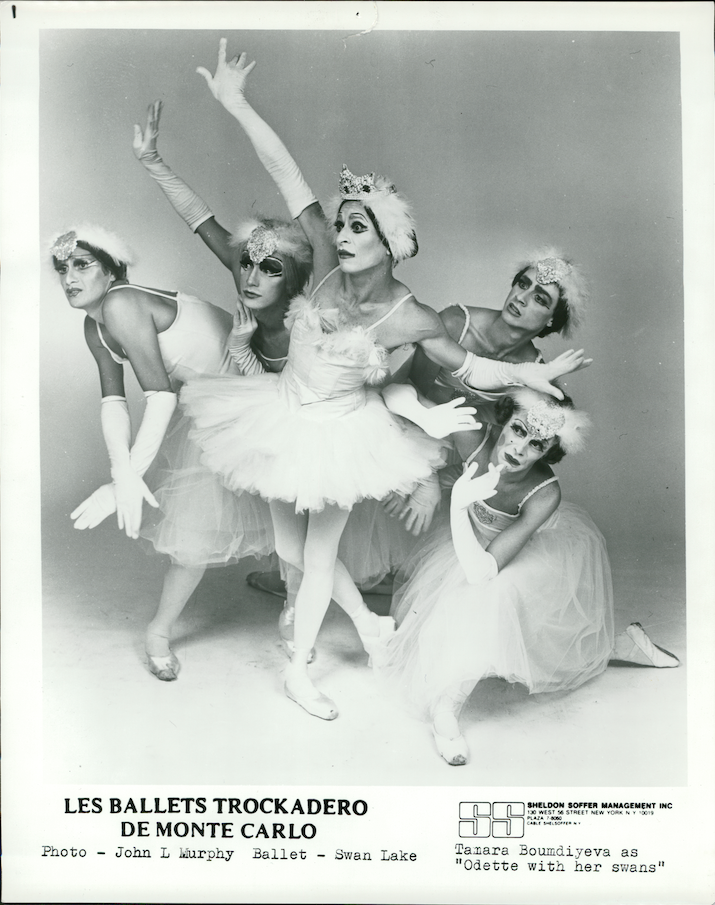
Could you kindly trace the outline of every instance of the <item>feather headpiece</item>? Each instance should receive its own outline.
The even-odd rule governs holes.
[[[326,206],[326,217],[336,239],[334,224],[341,206],[345,201],[358,201],[372,214],[395,263],[414,256],[418,250],[414,221],[411,214],[409,204],[387,177],[371,173],[364,176],[354,176],[344,164],[340,175],[339,194],[331,199]]]
[[[528,268],[536,268],[536,281],[542,285],[556,283],[560,288],[560,294],[565,300],[568,316],[565,324],[560,333],[567,338],[582,325],[589,296],[589,288],[585,277],[577,265],[565,257],[556,249],[549,247],[543,247],[531,253],[528,257],[517,264],[514,272],[518,273]]]
[[[50,252],[52,256],[61,261],[66,261],[76,250],[78,243],[86,244],[102,252],[115,263],[118,269],[125,268],[135,263],[135,258],[131,249],[119,236],[100,226],[93,224],[82,224],[65,230],[54,238],[50,245]]]
[[[524,414],[524,421],[531,436],[544,440],[557,437],[562,449],[568,454],[580,452],[585,446],[585,440],[591,425],[590,417],[584,412],[563,404],[552,397],[528,388],[520,388],[508,393],[515,400],[516,405]]]
[[[249,255],[253,263],[259,263],[266,257],[275,253],[292,258],[300,264],[306,265],[312,262],[312,248],[304,232],[297,224],[271,218],[257,218],[242,222],[237,228],[230,240],[230,244],[237,248],[245,243]]]

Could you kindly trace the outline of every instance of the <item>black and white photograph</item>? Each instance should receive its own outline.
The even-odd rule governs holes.
[[[510,800],[526,834],[555,812],[574,832],[539,852],[611,838],[606,825],[582,839],[585,808],[654,815],[646,839],[679,794],[692,811],[711,737],[697,722],[712,715],[712,583],[703,583],[712,546],[712,479],[698,457],[712,441],[708,332],[712,324],[712,172],[693,190],[692,89],[696,85],[707,145],[712,87],[692,75],[693,26],[713,19],[710,4],[619,4],[599,21],[596,4],[464,3],[17,4],[3,9],[3,37],[31,17],[30,81],[6,103],[3,175],[28,145],[26,203],[16,185],[5,205],[4,247],[11,289],[5,296],[5,487],[6,646],[12,644],[9,755],[23,756],[30,724],[41,734],[28,760],[63,832],[35,836],[27,856],[47,901],[99,901],[150,877],[146,901],[308,901],[335,901],[340,882],[353,886],[352,901],[557,901],[525,872],[479,892],[452,868],[466,804]],[[449,871],[417,851],[419,835],[407,833],[419,874],[340,873],[335,860],[409,860],[399,841],[412,819],[385,816],[421,796],[433,802],[430,821],[448,826]],[[203,898],[197,863],[186,888],[158,860],[223,849],[205,836],[207,820],[240,822],[249,881],[238,887],[207,864],[213,898]],[[75,840],[112,870],[86,887],[55,873],[80,867],[52,856]],[[604,891],[611,901],[674,901],[663,854],[654,853],[650,888]],[[287,843],[270,807],[251,818],[247,801],[273,801],[277,794],[320,804],[317,817],[284,817]],[[298,877],[254,874],[263,849],[314,862]],[[87,800],[104,821],[110,799],[117,832],[94,842]],[[683,902],[707,902],[709,868],[700,863]],[[181,804],[174,838],[156,838],[167,799]],[[605,859],[633,849],[624,830]],[[23,135],[21,104],[35,124]],[[23,371],[9,370],[27,348]]]

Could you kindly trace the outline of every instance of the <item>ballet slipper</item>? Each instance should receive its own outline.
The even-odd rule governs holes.
[[[454,766],[467,765],[469,757],[469,750],[465,739],[461,734],[454,738],[448,738],[439,734],[433,724],[432,732],[436,747],[438,752],[445,761],[450,765]]]
[[[334,720],[340,714],[334,702],[315,688],[305,674],[291,675],[290,670],[286,670],[284,687],[286,696],[300,706],[310,714],[326,721]]]
[[[286,604],[281,612],[279,616],[278,624],[281,643],[289,659],[292,659],[295,652],[294,633],[295,607]],[[313,647],[309,653],[307,659],[308,664],[312,663],[315,658],[315,650]]]
[[[254,571],[247,574],[245,579],[247,584],[253,588],[280,598],[285,600],[287,595],[285,584],[280,578],[280,573],[276,572],[268,572]]]
[[[374,666],[379,666],[384,658],[386,651],[386,646],[389,639],[395,633],[396,627],[395,620],[389,616],[374,616],[377,620],[377,633],[365,633],[357,623],[354,623],[364,649],[369,658],[369,665]]]
[[[680,661],[675,655],[653,643],[641,625],[637,622],[632,624],[618,637],[623,639],[625,647],[617,643],[613,659],[645,666],[659,668],[674,668],[680,666]]]
[[[162,681],[173,681],[177,679],[181,667],[180,662],[169,647],[168,637],[151,632],[147,634],[147,641],[146,648],[150,639],[160,639],[167,648],[167,654],[163,655],[153,655],[146,649],[147,664],[150,672]]]

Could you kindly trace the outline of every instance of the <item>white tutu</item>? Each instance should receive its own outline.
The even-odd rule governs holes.
[[[146,476],[159,505],[159,511],[145,505],[145,515],[140,534],[152,543],[157,552],[169,555],[174,563],[190,567],[235,562],[247,556],[265,556],[274,550],[273,528],[269,508],[265,501],[249,493],[235,494],[228,490],[217,476],[201,462],[201,450],[189,437],[190,419],[177,413],[173,419],[151,472]]]
[[[448,524],[443,523],[404,568],[403,585],[394,598],[393,613],[400,627],[388,644],[388,657],[380,673],[398,690],[411,711],[427,719],[432,705],[447,688],[493,675],[524,684],[532,693],[573,689],[605,670],[613,648],[613,599],[610,567],[603,537],[586,512],[574,505],[564,502],[495,579],[470,586],[457,559]],[[476,533],[484,547],[494,535]]]

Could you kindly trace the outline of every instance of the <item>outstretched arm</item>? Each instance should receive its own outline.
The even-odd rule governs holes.
[[[202,198],[179,177],[175,174],[163,160],[157,149],[157,143],[162,102],[158,100],[149,105],[144,132],[138,124],[134,124],[134,137],[133,146],[134,154],[161,189],[176,212],[193,231],[198,233],[204,242],[226,267],[232,268],[233,253],[229,243],[230,235],[216,220],[211,210]]]
[[[447,368],[457,377],[475,389],[494,390],[513,385],[524,385],[559,398],[563,398],[563,392],[551,382],[557,378],[589,366],[592,360],[585,358],[583,350],[569,350],[545,365],[532,362],[518,364],[479,357],[467,351],[449,336],[436,313],[431,311],[430,322],[422,337],[416,339],[429,358],[441,366]]]
[[[212,94],[239,123],[246,133],[262,163],[275,182],[285,201],[291,216],[298,220],[313,248],[314,260],[314,276],[317,282],[338,263],[335,248],[330,239],[322,210],[296,163],[276,133],[258,114],[247,101],[244,92],[247,78],[256,62],[246,63],[246,53],[226,62],[226,39],[222,38],[219,45],[217,68],[213,76],[205,67],[198,67],[196,71],[204,77]]]

